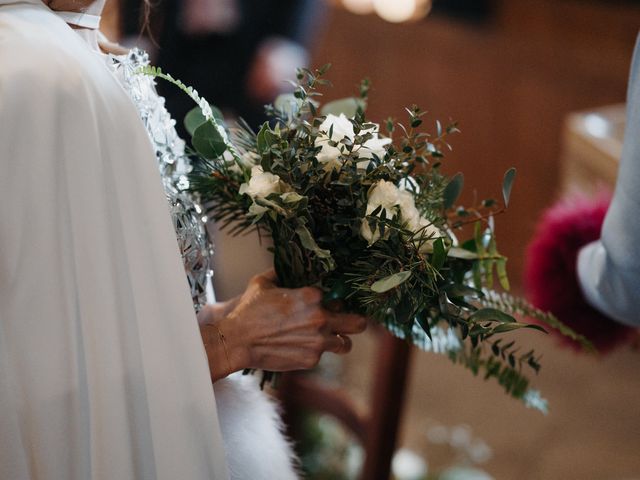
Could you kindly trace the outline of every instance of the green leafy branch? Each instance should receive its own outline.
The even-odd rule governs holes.
[[[579,334],[563,323],[556,317],[552,314],[538,309],[532,305],[525,299],[521,297],[517,297],[506,292],[499,292],[488,289],[483,290],[484,295],[480,301],[483,305],[493,307],[509,313],[515,315],[531,318],[557,331],[564,336],[578,343],[583,349],[595,354],[595,349],[591,342],[585,337]]]

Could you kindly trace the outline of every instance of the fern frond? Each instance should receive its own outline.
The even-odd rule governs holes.
[[[416,322],[409,332],[396,324],[384,324],[391,334],[401,339],[410,340],[412,344],[421,350],[447,356],[453,363],[461,365],[469,370],[476,376],[481,376],[486,379],[492,378],[496,380],[509,395],[522,401],[527,407],[536,409],[547,414],[547,401],[540,396],[539,391],[529,388],[529,379],[516,366],[512,366],[499,355],[495,355],[491,353],[485,354],[481,348],[473,347],[461,341],[454,329],[435,326],[430,329],[430,337]]]
[[[486,307],[497,308],[507,313],[532,318],[544,324],[557,331],[564,336],[579,343],[586,351],[595,353],[596,351],[593,345],[587,338],[571,329],[552,314],[536,308],[523,298],[514,296],[506,292],[498,292],[494,290],[483,289],[484,296],[479,302]]]

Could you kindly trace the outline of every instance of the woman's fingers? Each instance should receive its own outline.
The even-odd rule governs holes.
[[[367,319],[361,315],[351,314],[327,313],[327,321],[330,331],[336,333],[353,334],[362,333],[367,327]]]
[[[351,351],[352,345],[352,341],[348,336],[340,334],[331,334],[326,337],[325,344],[325,351],[329,351],[338,354],[345,354]]]

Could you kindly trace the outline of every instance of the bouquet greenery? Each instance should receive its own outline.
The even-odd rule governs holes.
[[[232,126],[225,125],[222,115],[191,88],[152,67],[144,72],[171,81],[187,93],[200,105],[185,117],[185,125],[192,138],[194,165],[189,184],[200,196],[209,215],[236,234],[254,228],[272,238],[275,270],[283,287],[315,285],[323,289],[327,304],[367,316],[388,328],[394,334],[428,350],[444,353],[473,372],[497,380],[509,394],[543,410],[546,403],[528,385],[526,370],[539,371],[539,357],[531,350],[520,351],[513,340],[504,340],[502,334],[524,328],[544,331],[545,326],[555,329],[586,346],[587,342],[550,315],[536,310],[523,300],[505,293],[509,288],[505,257],[498,252],[493,218],[507,207],[516,170],[506,171],[502,186],[502,203],[487,199],[470,208],[456,204],[463,185],[463,175],[447,176],[441,169],[450,136],[458,131],[455,124],[444,126],[436,121],[434,134],[421,131],[424,114],[417,106],[407,109],[407,125],[390,120],[385,121],[386,135],[365,116],[370,83],[363,81],[358,96],[319,105],[320,88],[328,83],[323,77],[328,67],[317,70],[298,69],[293,94],[281,96],[265,110],[270,119],[256,134],[242,121]],[[514,316],[531,316],[537,323],[519,322]],[[459,241],[455,235],[471,230],[469,237]],[[493,290],[496,279],[502,291]]]

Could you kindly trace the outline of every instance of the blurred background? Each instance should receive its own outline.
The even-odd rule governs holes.
[[[365,0],[303,1],[162,0],[153,6],[146,37],[138,35],[143,9],[135,0],[110,0],[102,27],[110,37],[128,45],[141,44],[153,52],[154,62],[199,91],[229,115],[241,115],[255,125],[261,121],[261,106],[288,88],[283,80],[292,77],[295,66],[333,64],[328,76],[335,86],[327,92],[327,100],[355,94],[361,78],[371,78],[369,117],[379,123],[391,114],[402,121],[405,106],[417,104],[429,112],[425,122],[456,120],[462,132],[452,139],[453,151],[445,160],[445,172],[465,172],[465,199],[499,197],[502,173],[513,165],[519,172],[508,212],[499,219],[497,234],[501,249],[509,258],[509,273],[516,292],[520,291],[524,252],[541,211],[562,194],[574,190],[592,192],[614,184],[624,125],[624,103],[631,54],[640,28],[640,4],[633,0]],[[399,427],[398,448],[404,449],[395,461],[396,478],[425,478],[454,465],[469,465],[488,473],[464,477],[459,469],[439,478],[640,480],[640,353],[627,348],[600,359],[576,354],[535,333],[524,333],[526,342],[544,354],[542,372],[534,382],[550,403],[547,417],[507,398],[497,386],[486,383],[437,355],[413,352],[409,361],[408,383]],[[342,361],[328,355],[319,374],[331,385],[338,385],[357,405],[368,406],[379,353],[376,334],[369,333],[355,339],[354,352]],[[346,433],[327,418],[309,417],[307,440],[325,449],[308,457],[316,478],[355,478],[362,455]],[[217,232],[216,290],[221,299],[235,294],[250,274],[270,264],[254,237],[230,241]],[[170,108],[179,119],[187,109],[173,93],[162,87]]]

